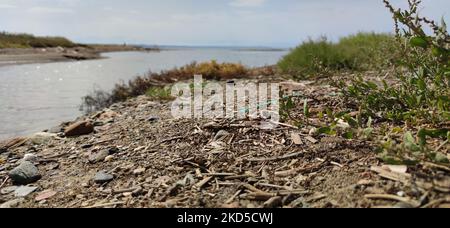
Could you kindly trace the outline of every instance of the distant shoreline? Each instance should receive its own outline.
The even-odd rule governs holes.
[[[114,52],[137,51],[160,51],[156,48],[145,48],[137,46],[117,45],[87,45],[85,46],[81,46],[70,48],[57,47],[55,48],[14,48],[0,49],[0,67],[15,65],[34,64],[41,63],[64,62],[101,59],[101,58],[105,58],[100,55],[103,53]]]

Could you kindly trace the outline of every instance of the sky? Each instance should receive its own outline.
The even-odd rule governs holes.
[[[325,35],[334,40],[344,36],[362,31],[371,32],[393,32],[393,24],[391,16],[380,0],[126,0],[0,0],[0,31],[31,33],[37,35],[65,36],[76,42],[89,43],[122,43],[167,45],[246,46],[293,47],[309,38],[316,38]],[[424,0],[421,10],[422,14],[440,21],[441,17],[450,18],[450,0]],[[406,0],[391,0],[397,6],[405,6]]]

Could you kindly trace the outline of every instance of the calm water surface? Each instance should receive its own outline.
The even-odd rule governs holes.
[[[104,55],[106,59],[88,61],[22,65],[16,66],[0,67],[0,140],[16,136],[23,136],[44,130],[55,126],[64,121],[70,121],[82,114],[79,109],[81,98],[95,89],[110,91],[117,82],[126,81],[151,70],[157,72],[190,63],[194,61],[206,61],[214,59],[220,62],[239,62],[250,67],[254,67],[275,64],[287,51],[249,51],[222,49],[189,49],[187,50],[174,50],[148,53],[136,52],[108,53]]]

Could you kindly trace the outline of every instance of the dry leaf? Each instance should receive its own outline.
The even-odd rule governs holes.
[[[303,145],[303,141],[301,140],[300,135],[296,133],[292,133],[291,136],[291,138],[295,145]]]

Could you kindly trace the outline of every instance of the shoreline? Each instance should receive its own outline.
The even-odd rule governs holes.
[[[43,63],[64,62],[75,61],[92,60],[106,58],[101,55],[103,53],[133,51],[160,51],[155,48],[145,48],[134,46],[110,45],[90,45],[88,46],[82,46],[71,48],[64,48],[60,47],[54,48],[36,48],[14,49],[0,49],[0,67],[19,65]]]

